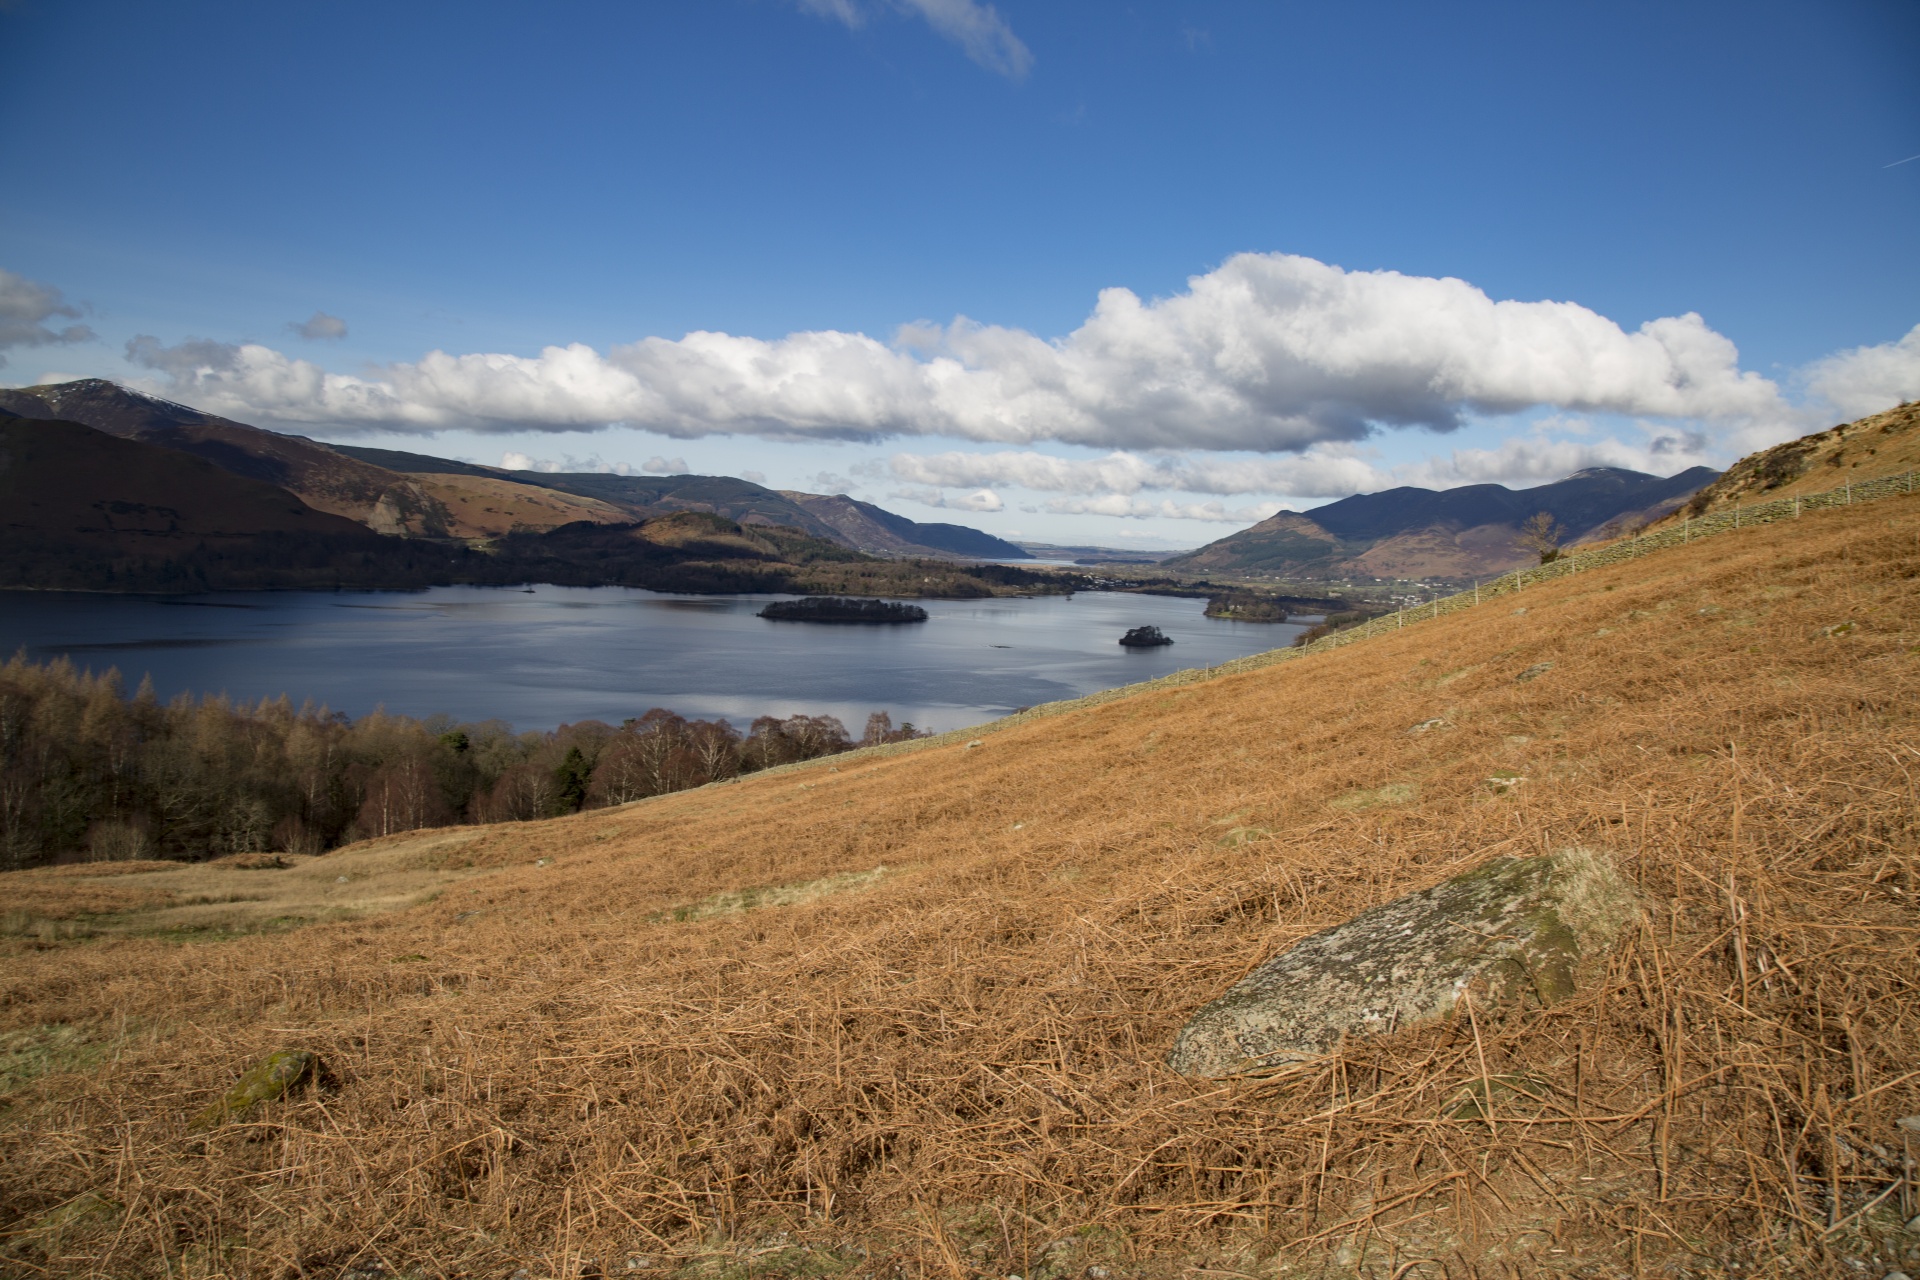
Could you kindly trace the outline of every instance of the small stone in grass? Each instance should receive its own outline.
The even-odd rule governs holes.
[[[1899,1118],[1895,1122],[1896,1126],[1910,1132],[1920,1133],[1920,1115]]]
[[[259,1064],[245,1073],[222,1098],[202,1111],[190,1124],[190,1131],[201,1132],[241,1116],[258,1103],[279,1098],[308,1075],[316,1062],[316,1055],[306,1050],[281,1050],[271,1054]]]
[[[1466,993],[1483,1006],[1530,996],[1547,1005],[1568,997],[1637,911],[1630,887],[1604,855],[1581,849],[1563,849],[1549,857],[1497,858],[1435,886],[1388,902],[1301,941],[1263,963],[1191,1019],[1177,1038],[1168,1063],[1183,1075],[1217,1078],[1316,1058],[1348,1037],[1383,1035],[1447,1017]]]
[[[984,746],[984,741],[976,739],[966,743],[964,749],[970,750]]]
[[[1523,682],[1532,680],[1552,669],[1554,664],[1550,661],[1533,664],[1521,672],[1516,678],[1516,682]]]

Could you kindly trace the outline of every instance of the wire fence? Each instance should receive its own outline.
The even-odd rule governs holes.
[[[1518,593],[1535,584],[1628,561],[1662,549],[1742,529],[1801,517],[1806,512],[1920,492],[1920,468],[1895,475],[1854,482],[1820,493],[1781,498],[1699,517],[1688,517],[1668,528],[1636,534],[1598,547],[1567,552],[1546,563],[1519,569],[1464,591],[1382,615],[1300,646],[1260,652],[1213,666],[1185,669],[1148,681],[1119,686],[1074,699],[1041,704],[988,723],[941,733],[927,738],[863,748],[851,755],[864,758],[971,740],[981,734],[1159,689],[1172,688],[1311,656],[1466,609],[1493,598]],[[760,771],[765,774],[820,765],[824,757]]]

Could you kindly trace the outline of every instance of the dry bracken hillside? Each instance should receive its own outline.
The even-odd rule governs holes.
[[[1920,469],[1920,404],[1903,404],[1895,408],[1777,445],[1742,459],[1662,523],[1784,497],[1804,496],[1836,489],[1848,484]]]
[[[0,1267],[25,1275],[320,1277],[425,1276],[1176,1276],[1881,1275],[1919,1243],[1896,1119],[1920,1114],[1920,789],[1920,498],[1890,498],[1655,553],[1319,656],[982,731],[968,744],[836,759],[574,818],[375,841],[292,869],[375,876],[383,858],[446,877],[435,899],[399,910],[210,942],[86,934],[87,912],[126,912],[140,877],[28,871],[0,878],[19,921],[3,952]],[[1583,992],[1553,1007],[1513,1006],[1369,1042],[1279,1075],[1208,1083],[1174,1076],[1163,1059],[1185,1017],[1280,946],[1494,856],[1573,845],[1604,851],[1638,884],[1645,913]],[[187,1123],[252,1064],[280,1048],[317,1053],[316,1078],[235,1122],[198,1134]]]

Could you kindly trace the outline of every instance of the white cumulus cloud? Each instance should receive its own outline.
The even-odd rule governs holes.
[[[997,512],[1004,509],[1004,502],[998,494],[989,489],[980,489],[968,494],[948,496],[935,489],[909,489],[895,490],[890,496],[916,502],[930,507],[977,512]]]
[[[1734,345],[1694,314],[1656,319],[1630,332],[1574,302],[1495,301],[1466,281],[1350,271],[1298,256],[1240,254],[1166,299],[1144,300],[1125,288],[1105,289],[1083,325],[1057,340],[962,318],[946,326],[912,325],[893,346],[862,334],[816,330],[770,340],[706,331],[600,350],[582,344],[548,347],[535,356],[437,352],[360,376],[333,373],[261,345],[189,342],[168,348],[145,336],[129,346],[129,357],[169,376],[172,394],[230,416],[342,431],[583,431],[619,424],[684,438],[716,434],[855,440],[934,435],[1019,446],[1056,442],[1114,449],[1297,452],[1395,427],[1454,428],[1470,414],[1509,413],[1536,406],[1779,429],[1792,415],[1773,382],[1740,368]]]
[[[1843,419],[1855,419],[1920,398],[1920,324],[1895,342],[1842,351],[1814,363],[1808,371],[1808,389]]]
[[[503,454],[500,466],[508,470],[529,471],[552,474],[580,474],[584,473],[630,475],[636,474],[631,465],[626,463],[610,463],[595,454],[582,458],[564,454],[560,459],[537,458],[522,452],[508,451]]]
[[[669,458],[656,455],[647,459],[642,465],[641,470],[646,473],[666,475],[688,474],[689,468],[685,458],[677,456]]]
[[[1117,494],[1085,499],[1051,499],[1044,504],[1044,510],[1055,514],[1096,515],[1141,519],[1177,519],[1246,525],[1264,519],[1281,509],[1280,503],[1273,502],[1230,508],[1217,500],[1198,503],[1179,503],[1167,498],[1157,501]]]
[[[954,487],[997,484],[1039,491],[1081,494],[1110,493],[1131,494],[1150,489],[1226,495],[1282,493],[1305,497],[1342,496],[1373,486],[1379,474],[1371,465],[1335,447],[1316,446],[1296,457],[1225,459],[1117,451],[1096,459],[1068,459],[1031,451],[1009,451],[981,454],[952,451],[933,455],[895,454],[887,463],[894,476],[913,483]]]
[[[1566,441],[1540,437],[1506,439],[1491,449],[1458,449],[1391,470],[1390,483],[1441,489],[1488,482],[1522,488],[1556,481],[1578,471],[1600,466],[1656,473],[1673,473],[1704,462],[1705,438],[1696,436],[1691,442],[1675,436],[1661,436],[1641,448],[1611,438]]]
[[[86,324],[71,324],[55,329],[46,322],[57,318],[78,320],[82,311],[65,301],[60,290],[0,268],[0,353],[15,347],[74,344],[91,340],[95,335]],[[6,364],[4,354],[0,354],[0,368]]]

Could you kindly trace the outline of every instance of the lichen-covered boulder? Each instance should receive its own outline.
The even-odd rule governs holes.
[[[1448,1015],[1465,992],[1486,1003],[1530,997],[1549,1004],[1573,993],[1582,965],[1603,953],[1636,911],[1630,890],[1603,856],[1577,847],[1537,858],[1502,857],[1432,887],[1368,910],[1345,923],[1309,937],[1268,960],[1195,1015],[1180,1033],[1168,1061],[1175,1070],[1190,1076],[1220,1077],[1326,1054],[1345,1037],[1365,1037],[1404,1029]]]
[[[190,1124],[190,1131],[201,1132],[242,1116],[258,1103],[278,1099],[308,1074],[315,1064],[315,1054],[304,1050],[283,1050],[275,1052],[244,1074],[224,1096],[197,1115]]]

